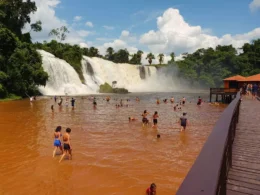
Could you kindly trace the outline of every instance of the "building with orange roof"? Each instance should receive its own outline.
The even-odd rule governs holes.
[[[228,89],[233,88],[238,89],[242,87],[244,83],[251,84],[255,83],[259,84],[260,82],[260,74],[255,74],[257,75],[253,75],[248,77],[244,77],[240,75],[236,75],[228,78],[223,79],[224,84],[224,88],[230,88]]]
[[[260,74],[255,74],[257,75],[250,76],[246,78],[246,82],[252,82],[259,83],[260,81]]]
[[[241,87],[240,85],[242,84],[238,82],[242,82],[246,80],[246,78],[240,75],[236,75],[225,79],[223,79],[224,83],[224,88],[236,88],[236,89]]]

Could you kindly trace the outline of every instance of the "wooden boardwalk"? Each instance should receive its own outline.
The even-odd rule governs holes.
[[[256,100],[246,99],[244,97],[241,103],[240,110],[239,122],[237,126],[235,138],[233,146],[232,159],[232,167],[229,172],[228,176],[227,191],[227,195],[260,195],[260,101]]]

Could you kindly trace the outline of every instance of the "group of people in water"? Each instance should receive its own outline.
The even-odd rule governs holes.
[[[65,156],[68,156],[68,159],[72,159],[72,148],[70,140],[70,137],[71,129],[67,127],[64,134],[61,133],[62,129],[62,127],[61,126],[57,126],[54,133],[53,138],[54,136],[54,141],[53,146],[54,144],[53,157],[55,157],[58,149],[59,151],[60,149],[61,155],[59,162],[63,160]],[[183,112],[181,117],[179,119],[179,123],[181,128],[180,131],[184,131],[186,128],[188,124],[187,113]],[[143,110],[145,111],[141,114],[143,127],[147,126],[151,123],[150,122],[148,118],[149,113],[147,110]],[[159,116],[158,111],[155,111],[151,117],[152,121],[152,126],[153,128],[157,128]],[[152,183],[148,189],[146,190],[146,194],[149,195],[156,195],[156,184]],[[174,111],[179,110],[183,109],[180,107],[185,105],[186,101],[185,97],[184,96],[179,102],[179,103],[173,106]],[[58,100],[58,106],[61,107],[63,102],[63,98],[59,96],[59,98],[55,96],[54,98],[55,104]],[[96,98],[92,96],[92,97],[88,98],[88,99],[93,101],[93,103],[94,109],[97,105]],[[74,109],[75,104],[76,100],[72,97],[70,101],[72,109]],[[124,106],[122,98],[119,103],[116,104],[116,108],[122,107]],[[197,105],[201,106],[202,102],[202,101],[201,97],[198,97]],[[129,122],[135,121],[139,119],[133,117],[129,117]],[[65,104],[68,108],[69,104],[69,98],[65,96],[66,100]],[[171,99],[170,97],[170,101],[173,105],[175,102],[175,100],[173,96]],[[108,96],[104,100],[108,102],[112,99]],[[156,99],[156,104],[160,104],[160,99]],[[166,103],[168,102],[168,99],[163,99],[163,102]],[[139,102],[140,100],[137,96],[136,98],[136,102]],[[157,138],[159,138],[162,136],[159,134],[157,134]],[[52,112],[54,109],[54,105],[51,106]],[[130,98],[125,101],[130,102]],[[117,102],[117,99],[113,99],[116,100]],[[127,105],[128,107],[128,104],[124,104]]]
[[[54,133],[54,146],[53,157],[55,157],[57,149],[60,149],[62,155],[59,162],[61,162],[63,158],[67,155],[69,156],[69,159],[72,159],[72,149],[70,141],[70,136],[71,130],[70,128],[66,128],[66,131],[64,135],[63,136],[61,132],[62,128],[61,126],[57,126]],[[62,142],[63,140],[63,148],[62,145],[61,140]]]

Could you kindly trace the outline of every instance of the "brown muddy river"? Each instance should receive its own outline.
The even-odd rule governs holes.
[[[51,97],[41,97],[31,104],[28,99],[20,101],[0,102],[0,179],[0,194],[7,195],[51,194],[72,195],[143,195],[151,183],[156,183],[158,195],[174,195],[194,162],[214,125],[224,108],[219,106],[212,106],[205,102],[200,108],[196,104],[198,94],[162,93],[114,95],[109,104],[102,99],[106,96],[97,95],[97,110],[93,109],[92,102],[86,98],[76,97],[75,110],[65,106],[65,98],[61,110]],[[71,143],[73,150],[73,160],[66,159],[59,163],[60,156],[58,152],[55,158],[52,157],[53,148],[53,132],[57,125],[62,125],[62,134],[68,126],[72,129],[71,136]],[[141,127],[141,114],[146,108],[150,113],[149,120],[155,111],[159,112],[158,130],[148,127]],[[156,105],[156,98],[169,98],[173,95],[178,100],[185,95],[187,102],[181,111],[174,111],[171,103]],[[185,132],[179,132],[179,126],[176,122],[185,110],[190,124]],[[129,107],[115,109],[116,102],[115,98],[122,99],[130,98]],[[128,123],[128,116],[137,117],[138,121]],[[135,96],[140,97],[140,102],[135,102]],[[161,135],[160,140],[156,139],[157,132]],[[54,104],[54,112],[51,111],[51,104]],[[209,99],[206,93],[204,99]]]

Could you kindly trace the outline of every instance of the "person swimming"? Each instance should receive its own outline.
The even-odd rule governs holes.
[[[181,129],[180,131],[186,130],[186,127],[188,123],[188,119],[186,118],[186,114],[188,113],[183,113],[183,115],[184,116],[180,117],[180,121]]]
[[[137,119],[133,117],[129,117],[128,120],[129,118],[129,122],[134,121],[138,120]]]
[[[146,191],[146,195],[156,195],[156,188],[157,188],[155,183],[152,183],[148,189]]]
[[[174,103],[174,97],[173,97],[170,99],[171,103]]]
[[[184,96],[182,99],[182,103],[184,106],[186,102],[186,98]]]
[[[61,145],[61,135],[62,137],[61,131],[62,127],[61,126],[57,126],[57,127],[54,133],[54,147],[53,156],[54,158],[56,154],[56,150],[59,148],[63,154],[63,149]]]
[[[142,115],[143,119],[142,117],[143,127],[146,123],[146,126],[149,122],[148,118],[147,120],[147,115],[150,114],[146,111],[148,110],[144,110],[143,114]]]
[[[70,136],[71,130],[72,129],[68,128],[67,127],[66,132],[63,137],[63,147],[64,151],[62,156],[61,157],[60,161],[58,162],[61,162],[65,155],[69,155],[69,159],[73,160],[72,159],[72,150],[70,140]]]
[[[153,116],[153,127],[157,127],[158,120],[156,119],[160,116],[158,116],[158,112],[156,110]]]

